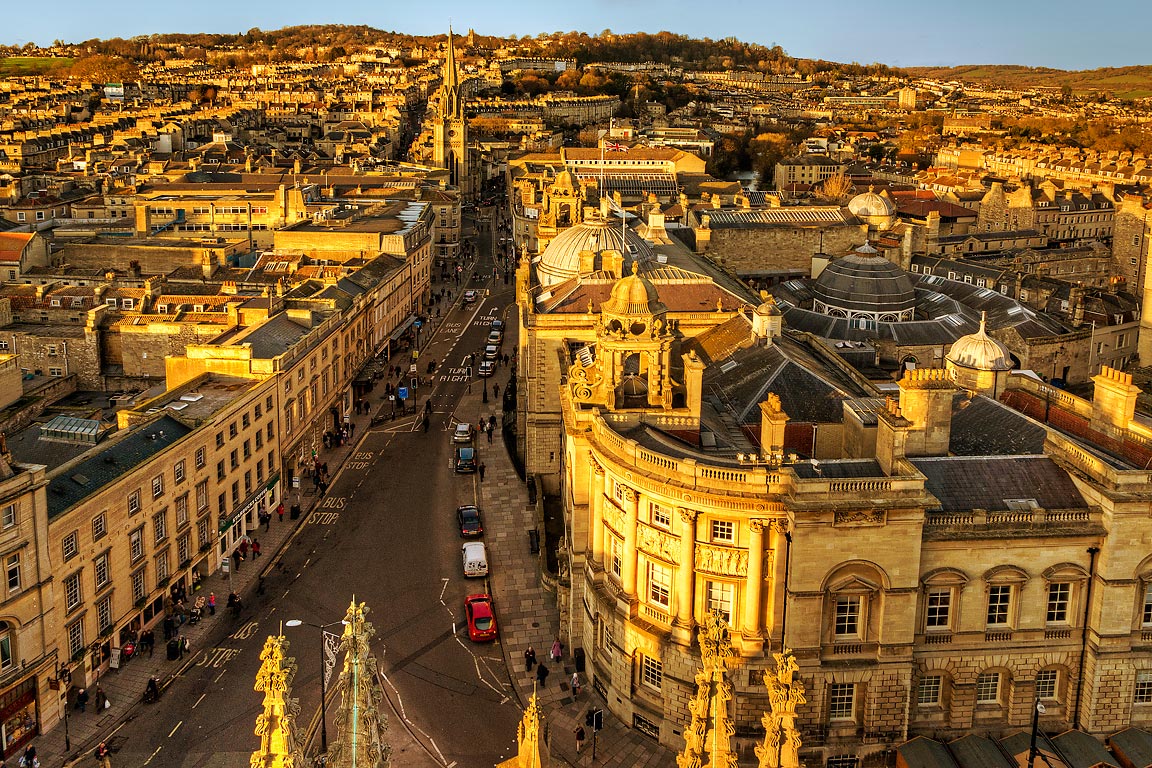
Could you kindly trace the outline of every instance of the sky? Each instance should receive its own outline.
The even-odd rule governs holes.
[[[732,0],[714,5],[696,0],[536,0],[441,0],[434,2],[407,0],[343,0],[333,5],[309,0],[249,0],[195,5],[118,0],[54,0],[50,13],[36,3],[12,3],[0,28],[0,44],[66,42],[170,32],[239,33],[255,27],[267,30],[302,24],[359,24],[418,35],[442,33],[451,23],[458,32],[474,28],[478,34],[531,36],[557,31],[670,32],[716,39],[732,36],[745,41],[780,46],[792,56],[903,67],[974,64],[1016,64],[1071,69],[1152,64],[1152,48],[1147,43],[1152,14],[1150,0],[1116,0],[1098,5],[1077,0],[840,0]]]

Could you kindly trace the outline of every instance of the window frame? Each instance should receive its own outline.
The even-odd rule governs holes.
[[[863,639],[863,633],[865,606],[865,595],[852,593],[834,593],[832,634],[835,640],[840,641],[859,640]],[[854,617],[848,608],[855,604]],[[853,622],[852,627],[847,627],[849,619]]]
[[[828,693],[828,721],[855,722],[856,709],[857,685],[853,683],[830,683]]]
[[[730,544],[734,544],[736,540],[736,529],[735,522],[731,520],[714,519],[710,521],[709,530],[709,541],[715,543]]]
[[[976,682],[975,693],[975,701],[978,706],[983,705],[988,706],[993,705],[1002,706],[1002,698],[1003,674],[997,670],[987,670],[979,674]],[[983,685],[986,689],[988,681],[993,681],[993,686],[994,696],[990,697],[980,692]]]
[[[672,575],[671,569],[650,560],[647,564],[647,600],[650,604],[658,606],[666,610],[670,608],[671,604]]]
[[[78,530],[73,530],[63,537],[61,544],[63,561],[66,562],[78,556],[79,554],[79,534]]]
[[[22,579],[22,559],[19,551],[8,554],[4,559],[5,575],[5,582],[8,595],[14,595],[21,592],[23,588]]]
[[[657,692],[662,691],[662,682],[663,676],[662,661],[646,654],[642,653],[640,655],[639,674],[641,686]]]
[[[82,571],[77,570],[62,579],[66,614],[70,614],[80,608],[84,603],[82,585],[81,581]]]
[[[1060,670],[1052,668],[1047,669],[1042,669],[1037,672],[1035,683],[1035,699],[1045,701],[1058,701],[1060,689]]]
[[[932,673],[921,677],[917,684],[916,696],[917,700],[917,706],[922,707],[937,707],[941,706],[943,694],[944,680],[944,675],[937,673]],[[931,699],[925,700],[925,694],[926,690],[935,693]]]

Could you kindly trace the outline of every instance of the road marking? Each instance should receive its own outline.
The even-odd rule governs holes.
[[[197,662],[196,666],[201,666],[221,669],[227,662],[240,653],[240,649],[217,647],[205,653],[202,659]]]
[[[147,760],[142,764],[145,766],[149,765],[154,757],[161,751],[162,747],[158,747]]]
[[[193,709],[205,698],[207,694],[205,693],[206,694],[202,694],[192,706]]]
[[[182,725],[183,721],[181,719],[176,725],[168,735],[168,738],[171,738]]]
[[[229,636],[230,639],[239,640],[246,640],[253,636],[259,626],[257,621],[252,620],[248,622],[235,632]]]
[[[226,673],[226,669],[222,669],[221,673],[213,680],[214,683],[218,682]]]
[[[314,525],[331,525],[336,523],[341,515],[337,512],[326,512],[314,511],[310,514],[308,522]]]

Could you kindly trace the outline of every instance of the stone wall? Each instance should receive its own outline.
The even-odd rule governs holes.
[[[820,252],[837,255],[846,253],[867,241],[867,227],[863,225],[837,225],[824,227],[783,226],[748,228],[711,227],[709,240],[704,252],[728,270],[741,277],[781,277],[810,274],[812,256]]]

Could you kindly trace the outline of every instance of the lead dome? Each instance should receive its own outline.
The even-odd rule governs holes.
[[[646,261],[652,259],[652,251],[648,244],[631,230],[621,226],[620,222],[597,217],[574,225],[558,234],[546,247],[537,264],[537,273],[541,284],[546,287],[568,280],[580,274],[581,253],[589,251],[598,255],[605,251],[619,251],[627,260]]]
[[[834,260],[826,266],[812,287],[815,310],[829,316],[848,318],[864,318],[880,322],[895,322],[912,320],[915,314],[916,296],[912,280],[904,270],[886,259],[866,243],[847,256]]]

